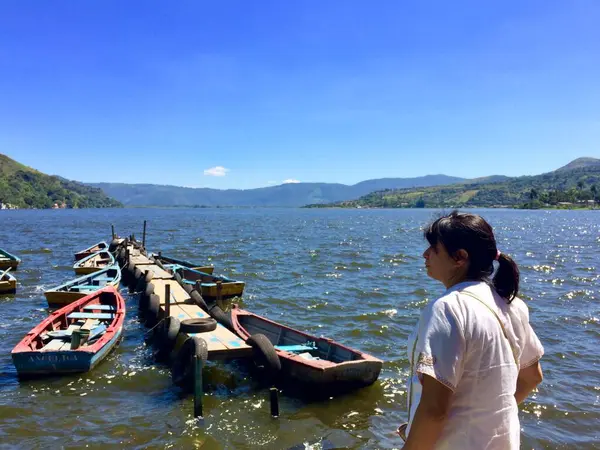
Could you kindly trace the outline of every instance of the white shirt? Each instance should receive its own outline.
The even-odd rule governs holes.
[[[440,298],[429,303],[423,310],[417,327],[409,338],[408,355],[412,370],[408,385],[409,418],[408,435],[422,392],[420,374],[426,374],[436,379],[454,392],[449,415],[435,450],[496,450],[518,450],[520,443],[520,430],[517,404],[514,397],[519,370],[535,363],[542,357],[544,350],[529,323],[528,307],[517,297],[509,304],[484,282],[463,282],[452,287]],[[481,301],[461,292],[467,290],[495,311],[503,324],[510,342],[506,339],[496,316]],[[515,356],[518,360],[519,368],[515,362]]]

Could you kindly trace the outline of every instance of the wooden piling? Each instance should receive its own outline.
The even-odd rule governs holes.
[[[115,233],[114,224],[111,224],[111,232],[112,240],[116,239],[115,238]]]
[[[170,315],[171,291],[171,287],[169,283],[165,284],[165,317],[169,317]]]
[[[279,405],[278,390],[276,387],[272,387],[271,389],[270,387],[270,406],[271,414],[273,418],[277,418],[279,415]]]
[[[203,418],[203,411],[202,398],[203,394],[202,375],[202,364],[203,366],[202,358],[195,354],[194,359],[194,418]]]
[[[143,230],[142,243],[142,247],[145,248],[146,238],[146,230],[147,222],[148,221],[144,220],[143,225]]]

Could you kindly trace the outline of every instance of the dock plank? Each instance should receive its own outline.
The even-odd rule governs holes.
[[[170,285],[171,293],[171,297],[170,304],[182,304],[190,299],[189,295],[187,293],[175,279],[168,280],[158,279],[157,280],[153,279],[152,283],[154,286],[154,293],[159,296],[161,305],[163,305],[166,303],[165,296],[165,286]]]
[[[161,268],[157,265],[152,263],[149,259],[147,263],[135,263],[137,268],[138,267],[144,274],[147,270],[151,272],[153,276],[153,279],[172,279],[173,275],[165,270]]]

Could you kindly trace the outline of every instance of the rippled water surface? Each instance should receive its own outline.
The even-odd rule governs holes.
[[[421,256],[425,244],[419,229],[437,213],[429,210],[178,209],[128,209],[122,210],[0,211],[0,246],[24,259],[18,271],[18,294],[0,297],[0,447],[31,448],[97,448],[109,446],[133,448],[253,448],[282,449],[310,444],[315,448],[399,448],[401,444],[393,431],[406,417],[407,337],[426,302],[442,292],[444,287],[426,278]],[[133,232],[140,239],[143,219],[148,219],[147,249],[216,266],[216,272],[246,281],[244,307],[296,328],[328,336],[386,361],[378,383],[352,394],[316,402],[281,394],[280,401],[281,417],[270,418],[267,392],[258,385],[242,362],[213,362],[205,369],[207,395],[204,400],[205,419],[200,425],[191,419],[192,399],[172,385],[168,368],[154,363],[143,341],[144,327],[138,323],[136,297],[127,296],[128,308],[124,342],[96,369],[88,374],[19,383],[9,354],[14,345],[47,314],[44,290],[72,278],[72,253],[110,236],[110,223],[122,236]],[[495,227],[501,250],[514,256],[522,269],[522,293],[529,302],[532,323],[545,347],[543,386],[520,408],[524,448],[600,448],[600,376],[597,352],[600,347],[600,211],[480,211]]]

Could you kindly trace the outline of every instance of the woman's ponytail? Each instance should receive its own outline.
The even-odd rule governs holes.
[[[509,304],[517,295],[519,289],[520,273],[518,267],[514,260],[509,256],[501,252],[498,258],[499,267],[492,281],[493,286],[500,296],[506,299]]]

